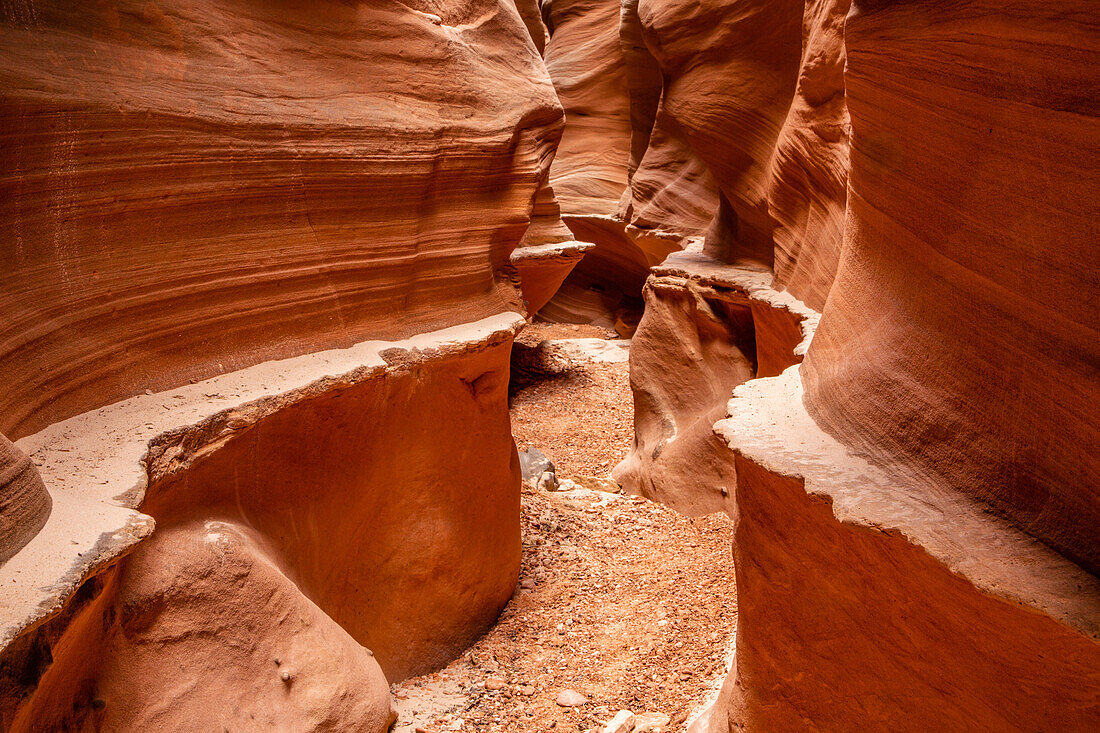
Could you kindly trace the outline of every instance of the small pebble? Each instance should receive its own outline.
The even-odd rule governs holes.
[[[587,702],[587,698],[575,690],[569,689],[563,689],[558,695],[556,699],[557,706],[566,707],[574,707],[583,705]]]

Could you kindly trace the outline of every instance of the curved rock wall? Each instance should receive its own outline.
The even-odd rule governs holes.
[[[757,2],[655,3],[623,3],[624,49],[634,17],[646,51],[635,50],[638,68],[652,58],[664,82],[650,141],[662,139],[661,123],[675,129],[693,152],[687,157],[709,173],[722,193],[710,203],[714,215],[702,251],[674,267],[690,292],[713,287],[742,293],[734,298],[751,302],[742,285],[751,280],[755,289],[787,290],[810,306],[823,304],[835,271],[844,219],[848,137],[843,78],[844,54],[842,31],[848,2],[767,3]],[[686,511],[716,510],[728,504],[719,487],[732,494],[736,478],[726,459],[715,458],[714,436],[703,424],[722,417],[731,387],[752,377],[774,375],[796,361],[793,350],[803,336],[789,310],[770,316],[771,308],[756,303],[746,323],[725,322],[727,345],[748,341],[760,355],[760,371],[742,369],[739,363],[712,368],[667,371],[658,366],[678,361],[661,351],[678,350],[698,361],[697,350],[670,339],[641,339],[632,356],[637,440],[627,461],[615,472],[623,485]],[[650,287],[638,332],[696,333],[695,319],[659,303],[670,290]],[[646,164],[661,147],[651,144],[631,182],[631,191],[645,191]],[[692,191],[685,177],[666,177],[667,190]],[[731,268],[758,271],[765,281]],[[674,399],[651,399],[656,394],[680,395]],[[662,208],[652,204],[646,210],[659,216]],[[652,287],[661,282],[661,274],[649,280]],[[645,426],[665,425],[657,434]],[[695,464],[716,467],[696,472]],[[763,318],[763,329],[752,325]]]
[[[636,435],[634,450],[614,473],[626,486],[690,512],[723,509],[735,514],[739,609],[737,659],[720,701],[695,727],[700,731],[882,728],[1087,729],[1100,725],[1095,669],[1100,655],[1098,436],[1091,407],[1100,395],[1100,340],[1087,316],[1096,310],[1095,252],[1098,184],[1097,25],[1082,8],[980,2],[777,2],[721,0],[636,4],[645,53],[624,42],[627,58],[654,59],[664,77],[658,112],[652,111],[652,76],[638,75],[633,86],[644,94],[634,119],[671,117],[722,193],[703,251],[675,254],[649,276],[646,306],[631,353]],[[699,319],[716,288],[743,292],[753,316]],[[698,423],[728,413],[715,428],[724,446]],[[711,356],[739,343],[737,358]],[[704,320],[717,341],[700,339]]]
[[[551,37],[546,49],[546,63],[566,112],[567,125],[550,177],[560,197],[563,219],[578,239],[595,244],[542,315],[548,319],[588,322],[616,329],[628,337],[636,327],[642,309],[641,292],[649,268],[683,246],[685,238],[703,234],[714,212],[716,201],[712,177],[685,142],[675,120],[661,110],[663,79],[659,66],[643,40],[636,1],[621,5],[615,0],[553,0],[542,3]]]
[[[620,10],[618,0],[543,0],[542,9],[550,37],[544,54],[546,66],[565,111],[568,122],[551,169],[551,180],[564,213],[579,216],[612,216],[627,185],[627,167],[631,144],[631,114],[624,63],[618,33]]]
[[[1094,23],[1064,9],[1023,3],[962,2],[949,5],[857,2],[847,24],[848,69],[846,74],[853,135],[848,214],[840,268],[803,372],[808,408],[825,428],[858,450],[903,461],[925,481],[947,485],[987,502],[1037,537],[1095,570],[1100,570],[1100,431],[1092,407],[1100,398],[1100,341],[1092,315],[1100,310],[1100,285],[1095,266],[1100,216],[1100,121],[1094,92],[1100,79]]]
[[[519,567],[518,473],[505,400],[509,349],[526,300],[545,300],[585,250],[563,226],[547,179],[563,115],[538,50],[540,24],[530,4],[499,0],[398,3],[117,2],[92,4],[44,2],[11,6],[0,13],[0,259],[0,384],[0,431],[20,440],[0,453],[0,727],[6,730],[255,727],[384,731],[391,721],[387,681],[440,667],[488,628],[512,593]]]
[[[370,359],[331,352],[311,356],[316,365],[275,362],[147,400],[154,404],[130,408],[158,424],[189,415],[207,390],[225,390],[230,407],[188,427],[154,432],[142,460],[149,487],[127,498],[157,520],[156,530],[113,567],[84,582],[56,615],[27,629],[0,653],[0,725],[6,730],[34,730],[46,721],[61,729],[97,722],[110,729],[132,729],[152,724],[175,729],[188,720],[236,720],[247,713],[293,721],[330,725],[333,730],[386,730],[388,683],[439,668],[486,631],[513,593],[520,565],[518,465],[507,412],[508,357],[515,318],[508,329],[475,331],[464,325],[446,336],[386,347]],[[35,450],[49,474],[94,478],[112,458],[107,439],[73,457],[66,446],[91,444],[74,419]],[[256,389],[257,380],[276,382],[305,368],[314,381],[242,401],[229,390]],[[132,418],[116,409],[87,416],[97,436],[131,430]],[[178,406],[178,416],[153,410],[164,399]],[[29,568],[17,567],[23,582],[33,582]]]
[[[16,447],[4,436],[0,434],[0,565],[13,556],[35,536],[46,522],[50,514],[52,502],[49,493],[30,458]]]
[[[722,198],[707,240],[707,254],[725,262],[775,270],[779,286],[788,287],[811,306],[820,307],[829,288],[837,254],[844,211],[847,150],[847,115],[844,104],[842,31],[848,0],[815,1],[707,0],[700,2],[658,2],[639,0],[638,11],[643,35],[666,80],[661,106],[714,179]]]
[[[525,231],[535,188],[548,166],[562,114],[549,79],[510,1],[368,5],[325,2],[306,5],[200,1],[153,3],[123,1],[96,5],[40,2],[5,13],[0,30],[0,75],[4,90],[0,136],[0,205],[6,264],[0,271],[0,378],[9,388],[0,393],[0,431],[15,439],[71,415],[150,389],[163,389],[268,360],[379,338],[398,338],[521,306],[504,274],[511,251]]]

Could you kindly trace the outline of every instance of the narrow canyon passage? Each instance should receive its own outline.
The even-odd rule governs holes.
[[[525,483],[522,493],[523,562],[518,589],[494,627],[458,659],[439,672],[393,685],[392,691],[399,716],[394,731],[595,731],[622,709],[636,713],[639,731],[679,731],[715,696],[727,669],[736,616],[730,520],[722,513],[692,519],[641,497],[621,495],[608,473],[630,450],[632,410],[625,350],[601,348],[592,342],[618,338],[615,333],[591,326],[534,323],[517,337],[518,350],[549,340],[556,347],[555,374],[520,375],[511,402],[513,432],[520,450],[537,447],[553,461],[562,489],[551,492]],[[556,699],[567,689],[579,693],[585,700],[576,706],[561,706]]]
[[[0,6],[0,732],[577,733],[1051,733],[1100,730],[1100,37],[1096,13],[1080,0],[361,0],[16,0]]]

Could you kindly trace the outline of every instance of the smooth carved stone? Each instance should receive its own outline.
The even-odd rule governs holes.
[[[776,292],[769,274],[734,268],[705,255],[694,246],[672,255],[652,273],[645,289],[646,306],[643,318],[631,343],[630,378],[634,404],[635,441],[627,458],[615,467],[613,475],[627,491],[660,501],[690,516],[722,511],[735,514],[734,492],[737,479],[726,446],[714,433],[713,424],[725,416],[729,395],[735,386],[755,377],[774,375],[801,359],[801,347],[807,335],[801,324],[813,313],[789,294]]]
[[[814,423],[806,410],[797,366],[777,377],[753,380],[736,389],[726,418],[715,429],[732,449],[737,476],[737,521],[734,540],[739,624],[735,665],[715,706],[693,730],[707,732],[797,730],[810,721],[820,729],[841,730],[855,726],[902,731],[956,730],[1093,730],[1099,722],[1096,670],[1100,669],[1100,583],[1097,578],[952,488],[920,485],[902,465],[876,465],[853,453]]]
[[[104,703],[95,723],[108,730],[318,729],[383,733],[394,720],[387,681],[374,657],[285,577],[281,559],[268,553],[265,539],[245,524],[208,520],[160,528],[128,558],[119,577],[115,603],[119,611],[100,629],[91,626],[73,633],[53,663],[73,669],[93,654],[102,668],[94,681],[96,694]],[[39,725],[56,720],[56,701],[40,695],[34,715]]]
[[[667,1],[639,0],[638,13],[643,35],[665,78],[662,109],[674,120],[694,154],[705,164],[721,195],[716,212],[719,218],[708,231],[707,251],[721,261],[771,266],[774,258],[772,232],[776,225],[768,210],[769,168],[782,125],[790,107],[802,55],[803,2],[799,0],[675,0]]]
[[[1093,315],[1100,311],[1100,292],[1095,271],[1097,204],[1100,194],[1100,117],[1093,97],[1082,92],[1100,83],[1093,26],[1069,6],[1013,1],[1002,3],[969,0],[938,5],[858,2],[845,27],[847,100],[854,137],[843,252],[837,277],[804,368],[807,407],[822,426],[845,443],[880,460],[902,460],[924,484],[948,486],[984,501],[1034,536],[1096,572],[1100,571],[1100,436],[1094,406],[1100,402],[1100,338]],[[948,46],[960,49],[960,54],[942,54]]]
[[[523,320],[515,313],[387,344],[377,342],[265,364],[161,394],[144,395],[59,424],[20,443],[42,461],[46,482],[79,475],[80,484],[60,490],[48,526],[0,570],[2,632],[0,655],[0,726],[7,730],[65,727],[64,719],[89,715],[83,691],[115,678],[121,690],[139,673],[189,689],[175,698],[180,717],[211,694],[200,665],[180,669],[172,651],[142,650],[140,669],[126,666],[131,654],[100,633],[118,615],[168,619],[181,636],[204,636],[189,626],[207,610],[227,620],[218,637],[174,646],[181,654],[220,658],[219,644],[239,633],[258,643],[284,633],[283,625],[242,612],[276,597],[286,599],[288,618],[305,614],[311,627],[364,646],[392,681],[438,668],[483,634],[512,595],[520,563],[519,478],[507,413],[507,370],[511,338]],[[218,610],[227,585],[255,574],[246,568],[221,578],[197,556],[187,575],[198,578],[187,593],[171,593],[161,603],[127,603],[130,561],[122,552],[138,553],[142,578],[156,570],[154,555],[140,554],[166,533],[202,545],[207,521],[223,522],[247,534],[247,546],[268,580],[239,590],[232,609]],[[317,662],[327,672],[287,666],[289,690],[321,696],[346,675]],[[356,728],[362,697],[334,698],[328,725]],[[232,691],[262,708],[271,689],[258,684]],[[144,720],[157,706],[147,700],[148,708],[118,708],[111,720]],[[119,500],[157,518],[155,534],[148,516],[116,505]],[[149,525],[120,525],[134,514]],[[143,627],[140,619],[123,634],[128,639]],[[47,669],[38,663],[45,653],[53,659]],[[354,664],[346,679],[359,678]],[[96,657],[107,667],[86,664]],[[239,615],[239,629],[227,619]]]
[[[546,177],[562,124],[562,110],[540,57],[515,9],[491,0],[450,3],[427,14],[401,3],[263,3],[174,0],[79,4],[48,0],[35,3],[33,16],[14,11],[0,19],[0,74],[5,80],[0,116],[0,217],[5,231],[0,272],[0,430],[14,440],[64,418],[149,390],[155,392],[269,360],[437,329],[523,307],[508,257],[527,229],[534,195]]]
[[[550,0],[542,5],[550,36],[545,53],[546,66],[567,116],[568,122],[551,169],[551,181],[564,213],[571,215],[609,216],[614,213],[627,183],[631,141],[631,114],[622,52],[618,32],[620,9],[618,0]]]
[[[541,313],[547,320],[591,323],[612,329],[629,338],[641,315],[640,294],[648,269],[681,247],[685,236],[703,234],[715,202],[707,197],[708,174],[682,141],[666,134],[668,129],[655,123],[656,98],[660,96],[660,74],[640,39],[638,23],[623,26],[629,10],[607,0],[554,0],[543,4],[550,31],[545,60],[569,121],[550,173],[566,223],[577,239],[596,245],[568,277],[558,294]]]
[[[13,556],[36,535],[45,524],[50,514],[52,503],[51,498],[37,470],[28,456],[17,448],[4,436],[0,434],[0,566]]]
[[[703,235],[717,208],[717,187],[708,169],[692,150],[683,130],[662,103],[665,78],[659,64],[646,43],[644,30],[638,15],[639,0],[623,0],[621,7],[618,31],[625,66],[631,113],[631,153],[629,163],[629,184],[620,201],[618,216],[629,222],[628,232],[637,237],[643,231],[666,231],[685,237]]]

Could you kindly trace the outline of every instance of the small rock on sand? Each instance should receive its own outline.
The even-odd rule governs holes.
[[[635,716],[630,710],[620,710],[614,717],[600,728],[600,733],[631,733],[635,728]]]
[[[537,489],[545,491],[555,491],[558,489],[559,483],[555,473],[552,471],[544,471],[537,481]]]
[[[582,705],[587,702],[587,698],[583,695],[576,691],[571,689],[563,689],[556,698],[556,702],[559,706],[566,707],[574,707]]]
[[[635,725],[633,733],[659,733],[668,729],[670,722],[670,717],[662,713],[647,712],[635,715]]]
[[[538,448],[530,447],[518,453],[523,481],[535,486],[544,472],[555,472],[555,466]]]

